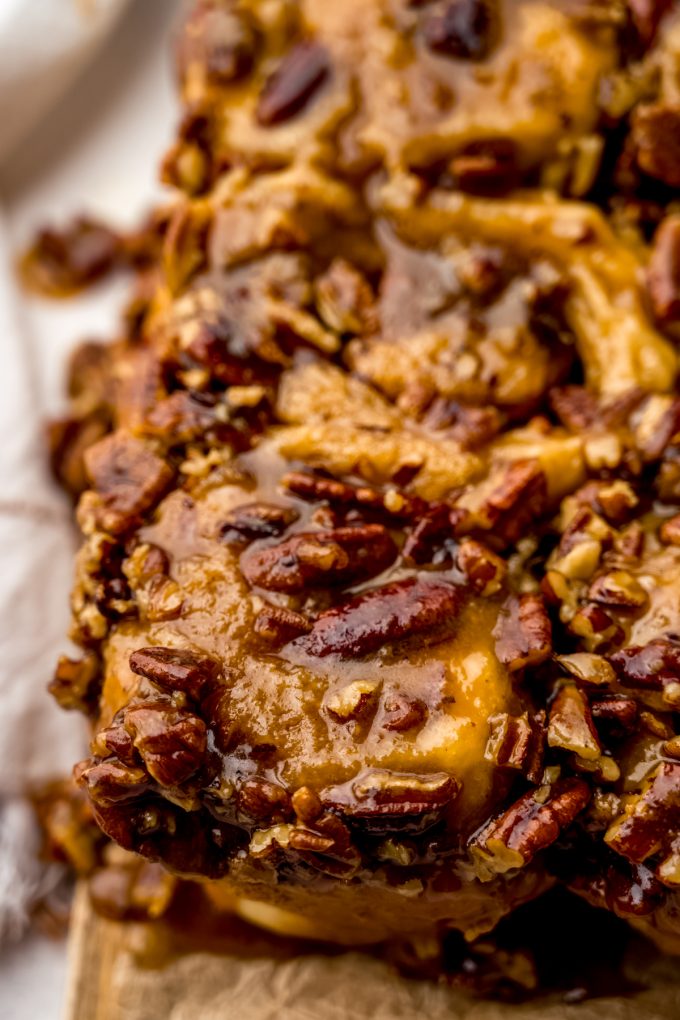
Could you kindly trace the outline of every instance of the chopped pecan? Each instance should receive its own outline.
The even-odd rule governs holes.
[[[388,514],[398,519],[418,516],[424,513],[427,505],[422,499],[404,494],[395,489],[389,489],[384,492],[366,485],[355,485],[307,472],[289,472],[282,478],[282,484],[300,498],[314,502],[325,502],[341,508],[368,510]]]
[[[121,237],[98,220],[82,216],[77,218],[62,231],[47,227],[38,233],[33,244],[22,258],[21,267],[23,282],[30,288],[45,295],[59,297],[68,296],[101,278],[115,266],[120,259],[122,252]]]
[[[368,713],[375,704],[376,694],[380,685],[378,680],[357,680],[351,682],[340,689],[329,693],[325,699],[325,706],[328,712],[339,721],[346,722],[360,718]]]
[[[279,647],[310,631],[312,626],[311,622],[303,615],[288,608],[266,604],[257,615],[254,625],[254,630],[257,636],[273,646]]]
[[[116,921],[147,921],[159,918],[168,910],[175,894],[179,880],[159,864],[136,857],[131,857],[119,862],[107,862],[92,874],[88,883],[88,892],[97,915]]]
[[[341,334],[361,334],[374,332],[377,328],[377,316],[374,294],[366,278],[353,266],[344,259],[335,258],[328,269],[316,282],[316,303],[320,314],[327,326]]]
[[[157,545],[149,543],[138,544],[122,565],[123,572],[132,588],[136,589],[144,586],[157,576],[167,575],[170,566],[167,554]]]
[[[132,736],[125,728],[122,722],[117,722],[98,732],[93,742],[93,751],[101,757],[107,757],[113,755],[126,765],[133,766],[139,765],[139,760],[137,756]]]
[[[184,603],[184,592],[176,581],[166,576],[156,575],[149,583],[144,595],[143,611],[147,619],[153,622],[174,619],[181,616]]]
[[[144,769],[123,764],[114,760],[108,760],[96,763],[87,760],[76,767],[74,774],[78,783],[86,788],[94,803],[104,806],[112,805],[138,797],[148,788],[148,776]]]
[[[495,0],[448,0],[437,12],[428,13],[423,23],[423,36],[427,47],[436,53],[455,58],[479,61],[487,57],[495,43],[497,32],[497,13]]]
[[[86,652],[81,659],[72,659],[66,656],[60,656],[53,678],[47,688],[63,709],[75,709],[88,713],[94,706],[98,692],[98,681],[100,674],[99,660],[94,653]]]
[[[292,797],[292,806],[300,823],[304,825],[311,825],[318,819],[323,812],[323,806],[317,793],[310,788],[305,786],[296,790]]]
[[[464,539],[459,546],[456,555],[456,563],[458,567],[465,576],[469,584],[482,596],[490,596],[496,594],[503,587],[507,574],[507,566],[504,560],[489,549],[484,544],[473,539]]]
[[[588,590],[587,597],[594,602],[620,609],[639,609],[645,606],[648,600],[647,592],[629,572],[621,570],[613,570],[596,578],[591,584]]]
[[[569,624],[570,631],[581,638],[586,648],[591,652],[621,641],[624,635],[621,627],[598,605],[592,603],[586,605],[575,614]]]
[[[248,551],[241,558],[241,569],[249,583],[270,590],[288,593],[302,592],[310,586],[352,583],[380,574],[396,557],[396,547],[386,528],[379,524],[357,524],[325,531],[299,533],[275,545]]]
[[[639,105],[634,111],[632,119],[632,138],[638,164],[645,173],[673,187],[680,187],[680,105],[668,103],[659,102]]]
[[[612,481],[590,481],[575,492],[573,498],[576,504],[588,507],[605,518],[610,524],[621,525],[627,521],[638,503],[638,499],[629,482],[619,479]]]
[[[489,718],[490,733],[485,752],[485,758],[494,762],[501,767],[521,771],[532,782],[539,782],[542,774],[545,716],[545,712],[541,711],[534,715],[524,712],[520,717],[503,712]]]
[[[635,863],[641,863],[667,846],[670,840],[677,834],[680,823],[680,762],[662,762],[658,766],[642,791],[606,832],[605,841],[613,850]]]
[[[402,550],[403,557],[416,563],[434,562],[447,553],[449,545],[461,530],[468,518],[467,511],[459,508],[452,508],[446,504],[433,504],[419,516],[418,522],[408,536]]]
[[[216,683],[220,670],[219,663],[213,658],[196,652],[159,646],[137,649],[130,656],[130,667],[133,672],[145,677],[168,692],[180,691],[195,701],[200,701]]]
[[[496,643],[496,653],[499,659],[512,672],[529,667],[535,667],[548,659],[552,651],[552,629],[543,598],[539,594],[528,593],[521,595],[511,595],[504,604],[493,632]]]
[[[588,761],[594,761],[600,758],[602,751],[597,731],[594,724],[587,699],[575,683],[567,682],[560,687],[551,705],[548,720],[547,740],[549,746],[569,751]]]
[[[271,824],[283,822],[289,819],[291,815],[291,798],[287,791],[277,783],[257,777],[245,781],[240,787],[237,796],[238,809],[250,819],[260,822],[266,821]]]
[[[437,396],[429,405],[422,420],[427,427],[436,430],[445,429],[448,436],[457,441],[465,450],[475,450],[489,443],[499,432],[503,423],[503,416],[497,408],[468,406],[448,398]]]
[[[336,654],[343,658],[361,657],[377,650],[386,644],[420,635],[436,639],[451,631],[463,600],[462,590],[448,583],[415,578],[409,578],[361,593],[349,601],[322,613],[315,622],[310,633],[293,643],[309,654],[319,656]]]
[[[633,419],[635,442],[637,450],[641,453],[646,462],[653,462],[662,457],[680,431],[680,397],[663,394],[652,394],[644,400]]]
[[[545,475],[538,461],[534,460],[516,460],[504,466],[500,482],[487,498],[477,513],[479,525],[507,544],[513,544],[525,534],[527,526],[545,511],[547,499],[547,485]]]
[[[299,515],[294,508],[265,502],[256,502],[239,506],[228,512],[223,519],[220,526],[220,536],[224,541],[234,543],[251,541],[261,538],[279,536],[293,523],[297,520]]]
[[[402,693],[396,693],[386,697],[383,704],[382,727],[388,731],[405,732],[423,724],[428,714],[428,708],[424,701],[418,698],[408,696]]]
[[[123,716],[123,724],[133,738],[134,744],[151,776],[162,786],[178,786],[195,773],[202,764],[207,746],[207,733],[205,723],[195,714],[176,707],[170,699],[141,701],[125,708]]]
[[[198,393],[192,393],[183,390],[174,392],[168,397],[155,404],[146,417],[144,427],[147,434],[157,437],[168,447],[184,444],[196,439],[215,426],[217,422],[215,406],[215,400],[212,396]]]
[[[580,652],[554,657],[558,663],[580,682],[597,686],[606,685],[612,685],[616,679],[615,671],[608,661],[602,656],[585,652]]]
[[[654,41],[660,24],[665,14],[669,11],[673,4],[673,0],[627,0],[626,6],[633,25],[643,49],[647,49]]]
[[[608,737],[618,739],[634,731],[638,720],[638,703],[632,698],[622,696],[612,695],[599,698],[591,702],[591,711],[592,717],[598,728],[602,727]]]
[[[575,385],[556,387],[550,390],[550,403],[559,420],[569,429],[576,432],[581,432],[592,426],[598,419],[601,413],[596,396],[584,387]]]
[[[655,234],[648,270],[647,283],[653,311],[656,318],[661,324],[676,323],[680,318],[680,215],[675,214],[665,218]]]
[[[171,468],[153,450],[147,443],[120,429],[88,449],[85,454],[86,468],[101,502],[96,515],[102,528],[114,534],[118,534],[138,524],[143,514],[154,507],[170,486],[173,475]]]
[[[609,657],[622,685],[643,690],[660,691],[665,702],[674,709],[680,708],[680,646],[660,637],[644,646],[633,646],[621,649]]]
[[[490,822],[473,840],[470,847],[480,878],[484,881],[492,879],[495,875],[528,864],[537,853],[555,842],[563,829],[569,826],[590,800],[591,790],[585,781],[574,778],[560,780],[550,787],[540,787],[525,794],[498,818]]]
[[[289,120],[305,107],[328,77],[330,73],[330,65],[329,56],[324,46],[313,40],[304,40],[296,45],[283,59],[279,66],[265,83],[257,103],[256,116],[259,123],[264,126],[272,126]]]

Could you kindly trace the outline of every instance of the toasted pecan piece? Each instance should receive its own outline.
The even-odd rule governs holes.
[[[104,530],[119,534],[137,525],[144,514],[155,506],[168,489],[173,479],[173,471],[148,443],[122,430],[118,430],[85,451],[86,468],[100,502],[95,511],[96,520]]]
[[[416,636],[429,637],[441,637],[442,631],[450,632],[462,604],[463,596],[461,589],[447,582],[412,578],[408,578],[361,593],[350,600],[321,614],[308,634],[293,643],[306,653],[321,657],[334,654],[344,658],[358,658],[377,650],[386,644]]]
[[[539,594],[529,593],[521,595],[511,595],[505,602],[493,633],[496,643],[496,655],[512,672],[539,665],[549,657],[552,651],[552,629],[543,598]]]

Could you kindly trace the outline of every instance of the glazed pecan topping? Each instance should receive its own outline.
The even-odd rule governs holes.
[[[119,430],[89,448],[85,454],[86,467],[94,488],[100,498],[100,505],[96,511],[97,521],[105,531],[118,534],[138,524],[143,514],[154,507],[170,486],[173,475],[172,471],[163,459],[157,455],[147,443],[123,431]]]
[[[309,654],[319,656],[335,654],[343,658],[361,657],[377,650],[386,644],[416,636],[438,638],[452,629],[463,598],[462,591],[449,583],[413,578],[408,578],[360,594],[347,602],[322,613],[314,624],[310,633],[293,643]]]
[[[140,755],[149,774],[162,786],[178,786],[192,776],[203,762],[207,745],[207,733],[205,723],[193,713],[175,707],[169,699],[142,702],[128,706],[124,711],[124,725],[133,738],[134,745]]]
[[[114,760],[108,760],[93,764],[89,759],[76,767],[74,774],[78,783],[85,786],[94,803],[102,806],[113,805],[140,796],[148,786],[148,776],[144,769],[123,764]]]
[[[306,40],[299,43],[285,56],[277,69],[266,81],[258,101],[256,113],[258,122],[264,126],[272,126],[289,120],[303,109],[328,77],[330,72],[329,56],[324,46],[313,40]]]
[[[276,545],[248,550],[241,558],[241,569],[249,583],[266,589],[290,594],[301,592],[309,587],[332,584],[355,583],[381,573],[396,557],[396,547],[387,530],[380,524],[358,524],[325,531],[299,533]]]
[[[101,278],[115,266],[122,256],[122,238],[104,224],[88,217],[78,217],[62,231],[46,227],[38,233],[34,242],[23,258],[21,266],[23,282],[30,288],[47,295],[59,297],[68,296]]]
[[[483,596],[490,596],[496,594],[503,587],[507,574],[507,566],[504,560],[489,549],[484,544],[473,539],[464,539],[459,546],[456,555],[456,564],[464,575],[473,589]]]
[[[87,712],[92,708],[98,693],[98,679],[100,672],[98,657],[92,653],[85,653],[81,659],[72,659],[66,656],[61,656],[58,661],[54,676],[49,685],[49,690],[63,709],[76,709],[80,711]]]
[[[510,463],[503,470],[502,477],[497,487],[493,490],[477,513],[480,526],[493,532],[494,536],[509,544],[515,543],[524,534],[528,524],[545,511],[547,498],[547,486],[544,472],[536,460],[518,460]]]
[[[547,737],[549,746],[572,752],[582,758],[589,761],[598,759],[602,752],[598,734],[594,724],[588,702],[584,694],[574,683],[568,682],[560,687],[552,703],[549,714]]]
[[[465,526],[469,516],[466,510],[451,507],[446,504],[433,504],[419,516],[418,522],[407,538],[402,550],[403,557],[416,563],[432,562],[449,552],[449,546]]]
[[[307,472],[288,472],[282,479],[282,484],[299,498],[315,502],[327,502],[333,507],[344,509],[358,509],[385,513],[398,519],[419,516],[426,511],[427,505],[423,500],[390,488],[385,493],[366,485],[355,485]]]
[[[596,699],[591,704],[591,715],[598,728],[603,730],[609,738],[618,739],[634,731],[638,720],[638,704],[633,698],[612,695]]]
[[[227,542],[237,543],[281,535],[299,516],[295,508],[264,502],[255,502],[237,507],[226,514],[220,526],[220,536]]]
[[[680,187],[680,105],[659,102],[639,105],[634,112],[632,120],[632,137],[638,164],[645,173],[675,188]]]
[[[266,821],[272,824],[285,821],[291,816],[291,798],[287,791],[277,783],[261,778],[254,778],[245,781],[238,790],[237,803],[239,811],[248,817],[258,822]]]
[[[428,48],[437,53],[454,58],[479,61],[486,58],[494,45],[497,31],[497,15],[495,0],[448,0],[441,8],[426,15],[423,25],[423,36]]]
[[[680,762],[661,762],[643,791],[606,832],[605,841],[615,851],[635,863],[640,863],[664,850],[669,851],[671,842],[679,836],[680,816]],[[657,876],[664,882],[663,872],[657,869]]]
[[[312,626],[311,622],[302,614],[286,608],[267,604],[259,611],[254,624],[254,630],[258,637],[272,646],[279,647],[310,631]]]
[[[680,647],[665,639],[659,638],[643,646],[633,646],[619,650],[609,657],[622,685],[643,690],[660,691],[665,701],[672,707],[676,709],[680,707]]]
[[[539,594],[528,593],[523,595],[512,595],[505,602],[493,633],[496,643],[496,653],[500,661],[506,665],[511,672],[539,665],[549,657],[552,651],[552,629],[543,598]]]
[[[527,711],[518,717],[507,713],[500,713],[489,718],[490,733],[485,752],[485,757],[495,762],[500,767],[521,771],[532,782],[538,782],[542,776],[545,712],[541,711],[531,716]]]
[[[542,787],[527,792],[501,816],[489,823],[480,834],[475,837],[471,845],[471,849],[481,880],[489,880],[496,874],[520,867],[530,862],[537,853],[555,842],[562,830],[570,825],[587,804],[591,795],[590,787],[580,779],[570,778],[559,781],[550,787]]]
[[[656,232],[648,269],[648,288],[655,317],[662,324],[674,323],[680,320],[680,215],[675,214],[667,217]]]
[[[145,677],[168,692],[180,691],[195,701],[200,701],[214,685],[219,675],[220,669],[219,664],[211,657],[193,651],[157,646],[135,650],[130,656],[130,667],[133,672]]]
[[[390,815],[395,818],[427,816],[427,820],[435,820],[455,801],[459,788],[454,778],[444,773],[435,773],[423,775],[375,769],[369,769],[355,779],[326,791],[321,796],[322,802],[329,807],[355,819],[374,819],[388,826]]]
[[[648,600],[647,592],[628,571],[614,570],[596,578],[589,587],[587,597],[594,602],[620,609],[639,609],[645,606]]]

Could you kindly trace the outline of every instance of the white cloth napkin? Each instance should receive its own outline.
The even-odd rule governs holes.
[[[30,903],[41,891],[46,876],[35,858],[38,838],[30,810],[21,796],[29,786],[68,772],[85,747],[83,721],[60,712],[45,691],[59,651],[64,649],[68,615],[66,593],[70,586],[75,538],[68,504],[48,478],[43,438],[44,416],[41,410],[36,382],[37,352],[32,349],[28,331],[22,327],[12,260],[0,209],[0,940],[21,935]],[[6,157],[63,93],[111,27],[127,0],[41,0],[27,5],[26,0],[0,0],[0,160]]]

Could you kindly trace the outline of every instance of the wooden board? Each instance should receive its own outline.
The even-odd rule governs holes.
[[[625,998],[596,998],[571,1007],[554,998],[513,1006],[474,1001],[441,985],[399,979],[388,966],[375,958],[354,953],[329,954],[268,952],[267,936],[254,940],[254,951],[241,955],[200,950],[160,955],[153,965],[139,953],[143,927],[103,920],[93,913],[84,887],[77,892],[70,938],[70,972],[65,1020],[321,1020],[491,1020],[677,1020],[680,1015],[680,966],[677,961],[641,961],[639,968],[652,987]]]

